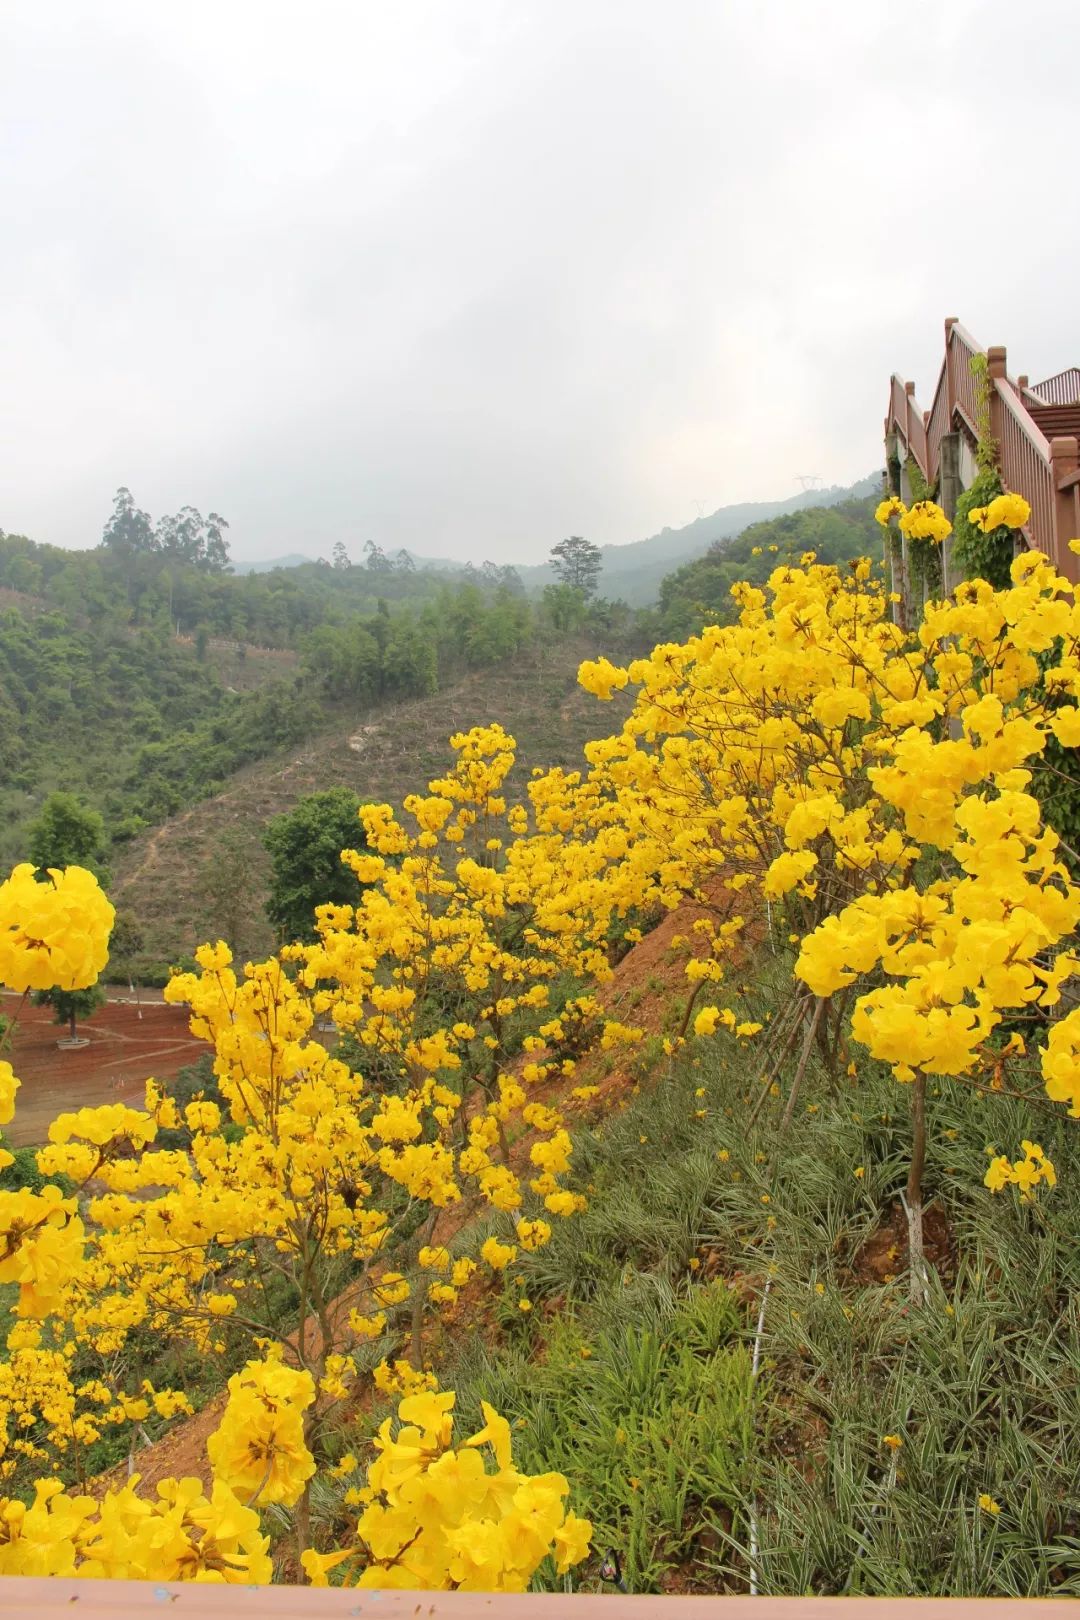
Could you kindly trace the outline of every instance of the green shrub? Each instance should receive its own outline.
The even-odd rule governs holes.
[[[24,1146],[9,1149],[13,1155],[13,1162],[0,1170],[0,1191],[27,1191],[37,1195],[45,1184],[56,1185],[67,1198],[76,1190],[66,1176],[45,1176],[37,1167],[35,1147]]]

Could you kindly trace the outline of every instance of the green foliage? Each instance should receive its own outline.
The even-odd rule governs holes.
[[[92,871],[104,885],[108,883],[108,874],[100,863],[105,847],[105,826],[103,818],[98,811],[86,805],[74,794],[57,790],[45,800],[39,815],[28,829],[28,854],[31,862],[40,869],[64,868],[70,865],[79,865]]]
[[[79,1022],[89,1019],[106,1004],[106,995],[98,983],[76,992],[56,989],[34,993],[33,999],[35,1004],[41,1006],[52,1006],[56,1023],[68,1025],[71,1038],[76,1038]]]
[[[848,500],[832,507],[809,507],[751,526],[733,540],[716,542],[704,556],[686,564],[665,578],[660,589],[660,628],[665,636],[678,637],[699,632],[704,625],[730,622],[738,611],[729,593],[739,581],[761,586],[779,564],[797,564],[803,552],[812,550],[821,562],[842,564],[863,556],[880,557],[882,536],[873,518],[874,498]]]
[[[912,503],[932,498],[934,491],[931,485],[927,481],[913,456],[909,454],[906,465],[906,470]]]
[[[354,875],[341,859],[341,851],[366,849],[366,839],[357,815],[361,799],[348,788],[338,787],[306,796],[291,811],[274,819],[267,828],[263,839],[271,860],[270,891],[266,906],[267,915],[283,941],[315,939],[314,907],[326,903],[355,904],[360,890]]]
[[[196,509],[186,505],[176,516],[162,516],[154,526],[147,514],[136,507],[130,491],[123,487],[116,492],[113,512],[103,531],[102,546],[113,555],[126,561],[141,554],[211,573],[223,573],[229,569],[229,549],[223,532],[229,525],[215,512],[204,519]]]
[[[1003,491],[996,468],[990,467],[980,471],[971,486],[959,496],[954,522],[953,559],[966,579],[984,578],[997,589],[1007,588],[1010,583],[1010,571],[1014,553],[1014,532],[1006,526],[1000,526],[988,534],[968,520],[971,509],[984,507]]]
[[[1039,800],[1045,820],[1063,840],[1061,856],[1076,877],[1080,871],[1080,750],[1063,746],[1052,733],[1048,731],[1042,753],[1029,762],[1032,773],[1032,791]],[[1059,639],[1051,647],[1036,655],[1041,677],[1061,663],[1061,643]],[[1071,705],[1072,697],[1059,689],[1043,693],[1043,700],[1051,710]]]
[[[543,600],[544,610],[551,624],[557,631],[570,634],[580,630],[584,625],[588,616],[587,604],[581,592],[564,583],[544,587]]]
[[[992,386],[989,374],[987,356],[981,352],[971,356],[970,365],[975,393],[976,463],[981,472],[997,472],[999,447],[991,432],[992,420],[990,403]]]
[[[12,1153],[12,1163],[0,1169],[0,1191],[14,1192],[24,1190],[38,1195],[47,1183],[58,1187],[65,1197],[71,1196],[75,1189],[73,1184],[63,1175],[44,1176],[38,1168],[36,1158],[37,1148],[25,1146],[7,1149]]]
[[[235,958],[246,955],[246,944],[253,925],[261,876],[258,870],[258,848],[253,834],[242,826],[231,826],[225,830],[201,868],[198,883],[200,898],[205,902],[207,911],[215,920],[218,934],[229,946]]]
[[[458,1413],[465,1431],[479,1420],[479,1396],[489,1401],[515,1424],[515,1462],[527,1472],[561,1471],[571,1481],[574,1507],[592,1516],[596,1550],[615,1549],[631,1590],[660,1590],[670,1569],[692,1560],[703,1544],[718,1549],[735,1515],[740,1522],[753,1437],[754,1395],[749,1352],[739,1340],[744,1324],[726,1288],[637,1297],[637,1320],[614,1327],[600,1326],[601,1312],[555,1318],[545,1332],[543,1360],[529,1362],[520,1349],[495,1360],[478,1344],[457,1373]]]

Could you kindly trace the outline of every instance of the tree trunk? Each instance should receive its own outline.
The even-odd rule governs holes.
[[[76,1015],[72,1010],[69,1016],[69,1024],[70,1040],[75,1041],[77,1037],[76,1030],[77,1026]]]
[[[294,1510],[294,1524],[296,1540],[298,1575],[300,1575],[302,1554],[310,1545],[310,1479],[305,1485],[302,1495]]]
[[[925,1075],[919,1072],[913,1083],[912,1098],[913,1144],[906,1191],[909,1256],[909,1295],[912,1305],[922,1306],[926,1299],[926,1270],[924,1257],[923,1234],[922,1181],[925,1161],[926,1137],[925,1098]]]

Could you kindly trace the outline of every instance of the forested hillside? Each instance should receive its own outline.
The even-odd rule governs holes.
[[[307,739],[333,720],[335,713],[431,694],[465,674],[529,652],[539,639],[556,642],[588,623],[598,630],[630,624],[627,612],[586,603],[557,588],[531,604],[502,569],[423,578],[391,567],[309,568],[237,579],[196,566],[123,551],[66,552],[0,533],[0,856],[10,863],[24,855],[25,827],[49,792],[60,785],[83,796],[104,814],[108,838],[117,844],[220,789],[236,770]]]
[[[824,561],[839,561],[878,547],[869,499],[800,507],[758,523],[669,574],[659,586],[660,613],[606,600],[603,568],[597,598],[563,583],[529,595],[512,567],[423,572],[369,544],[363,565],[336,561],[232,577],[220,518],[203,519],[190,508],[153,526],[122,490],[101,547],[73,553],[0,532],[0,855],[8,865],[26,857],[28,828],[51,791],[72,791],[102,815],[120,902],[144,935],[138,963],[155,976],[192,949],[224,904],[209,870],[216,841],[227,832],[234,842],[229,865],[248,874],[240,938],[254,951],[272,944],[263,912],[267,863],[261,840],[266,821],[308,793],[344,783],[365,799],[395,799],[416,773],[437,769],[446,734],[494,710],[519,737],[522,769],[538,758],[572,765],[595,720],[572,696],[576,663],[588,650],[627,656],[652,644],[658,629],[677,636],[732,616],[730,585],[739,578],[762,581],[777,561],[813,548]],[[648,569],[657,566],[655,541],[624,549]]]
[[[439,776],[448,762],[447,738],[494,712],[517,743],[517,762],[507,784],[513,798],[522,798],[532,767],[541,761],[571,770],[581,766],[583,745],[611,725],[611,709],[601,709],[577,684],[577,665],[598,646],[596,638],[585,634],[531,647],[527,654],[464,675],[428,697],[403,699],[360,711],[341,704],[325,711],[318,732],[233,775],[217,792],[123,846],[114,857],[113,899],[124,912],[138,919],[142,940],[139,962],[119,965],[146,979],[159,977],[167,963],[187,957],[204,938],[224,933],[241,956],[257,956],[273,948],[274,935],[264,911],[270,862],[260,836],[270,819],[292,809],[306,795],[341,785],[367,801],[398,803],[417,780]],[[644,651],[642,644],[623,637],[608,641],[608,650]]]
[[[798,561],[803,552],[813,551],[821,562],[842,563],[861,556],[877,558],[881,555],[881,533],[873,518],[877,494],[868,494],[827,506],[806,508],[754,524],[732,540],[714,543],[705,555],[677,569],[663,580],[659,593],[661,623],[666,634],[681,635],[696,631],[705,623],[728,623],[737,615],[730,588],[739,580],[761,586],[780,561]]]

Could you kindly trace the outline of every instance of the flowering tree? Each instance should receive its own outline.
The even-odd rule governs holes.
[[[767,906],[781,912],[794,949],[794,994],[770,1023],[760,1108],[787,1067],[786,1122],[815,1043],[831,1063],[849,1038],[889,1065],[913,1101],[908,1191],[912,1299],[923,1299],[921,1192],[928,1080],[1003,1075],[1026,1046],[1015,1025],[1050,1026],[1039,1055],[1046,1092],[1080,1118],[1080,1011],[1058,1018],[1062,987],[1080,967],[1068,944],[1080,919],[1080,897],[1030,786],[1048,737],[1069,749],[1080,742],[1080,602],[1041,555],[1020,556],[1004,592],[977,580],[925,606],[917,631],[906,630],[865,560],[842,572],[805,555],[798,567],[777,567],[764,589],[737,587],[739,618],[621,669],[604,660],[581,666],[580,681],[602,699],[633,682],[638,700],[619,733],[587,746],[587,772],[536,771],[523,804],[506,802],[514,742],[493,725],[454,737],[455,766],[403,805],[361,808],[365,847],[344,856],[359,882],[355,902],[319,907],[316,938],[236,973],[225,944],[207,945],[166,994],[192,1007],[192,1029],[212,1043],[223,1106],[198,1097],[183,1111],[152,1081],[142,1110],[113,1105],[60,1116],[37,1162],[85,1188],[84,1207],[58,1190],[0,1195],[0,1279],[20,1284],[7,1360],[0,1369],[1,1472],[36,1463],[80,1474],[82,1449],[106,1428],[185,1410],[182,1392],[126,1383],[122,1350],[138,1329],[214,1352],[233,1334],[252,1352],[210,1446],[214,1493],[172,1482],[149,1505],[131,1489],[99,1510],[44,1486],[23,1519],[55,1564],[93,1572],[216,1572],[216,1579],[265,1578],[266,1542],[251,1513],[271,1502],[292,1511],[298,1549],[313,1580],[340,1566],[362,1582],[522,1586],[550,1549],[564,1568],[583,1555],[586,1531],[564,1516],[565,1481],[513,1475],[505,1427],[494,1414],[465,1447],[450,1448],[450,1405],[418,1367],[424,1312],[450,1304],[479,1263],[501,1272],[583,1205],[570,1184],[572,1140],[545,1087],[594,1046],[634,1043],[641,1033],[605,1017],[591,987],[609,977],[608,941],[637,938],[632,917],[694,895],[702,912],[684,946],[688,992],[682,1029],[667,1047],[726,1028],[745,1041],[763,1033],[721,995],[730,955]],[[0,977],[17,988],[64,982],[74,989],[101,970],[112,913],[89,874],[71,868],[44,886],[22,867],[0,889]],[[329,1417],[382,1349],[375,1382],[404,1399],[398,1436],[384,1428],[353,1545],[324,1556],[311,1550],[307,1503]],[[442,1213],[470,1202],[514,1225],[453,1260],[436,1227]],[[985,1182],[1029,1197],[1056,1174],[1038,1144],[1024,1140],[1019,1157],[994,1160]],[[949,526],[930,502],[915,516],[884,503],[921,544],[941,543]],[[267,1303],[267,1276],[284,1276],[297,1299],[296,1324],[283,1325]],[[17,1080],[0,1065],[0,1121],[10,1118]],[[333,1056],[313,1035],[330,1018],[343,1038]],[[984,513],[986,523],[1023,522],[1022,503]],[[486,1477],[473,1447],[490,1442],[499,1472]],[[131,1532],[99,1552],[105,1523]],[[182,1147],[159,1147],[160,1130],[181,1130]],[[412,1359],[388,1360],[404,1331]]]
[[[1025,1046],[1018,1035],[1002,1048],[993,1035],[1005,1019],[1039,1024],[1054,1013],[1078,962],[1067,945],[1080,917],[1080,896],[1031,791],[1031,768],[1051,736],[1070,748],[1080,740],[1080,693],[1080,610],[1074,589],[1035,552],[1014,562],[1010,590],[997,593],[981,580],[958,586],[953,601],[928,602],[915,635],[893,621],[868,563],[856,563],[846,577],[805,555],[799,568],[777,568],[766,591],[739,587],[740,621],[675,646],[662,646],[626,672],[603,662],[583,666],[580,679],[602,698],[632,680],[641,691],[622,733],[586,749],[623,796],[636,802],[639,831],[670,850],[669,881],[689,888],[717,870],[728,890],[784,904],[798,954],[793,973],[802,993],[773,1028],[778,1040],[805,1026],[800,1075],[813,1038],[833,1054],[845,1029],[911,1089],[914,1139],[908,1198],[913,1297],[922,1298],[921,1189],[927,1079],[996,1072]],[[1080,1116],[1080,1012],[1055,1023],[1041,1057],[1047,1092]],[[939,507],[885,502],[877,515],[884,524],[895,515],[920,542],[941,543],[950,529]],[[1034,1143],[1018,1162],[995,1161],[988,1186],[1014,1181],[1026,1190],[1053,1173]],[[989,527],[1026,522],[1026,502],[1004,495],[981,516]],[[731,1009],[703,1009],[698,1028],[736,1021]],[[708,959],[690,959],[690,977],[723,975]]]

